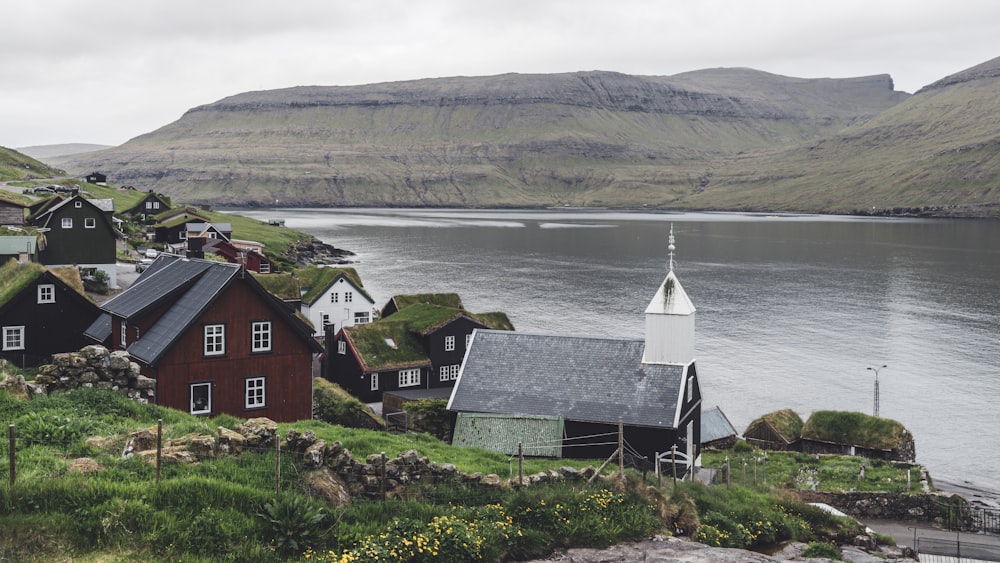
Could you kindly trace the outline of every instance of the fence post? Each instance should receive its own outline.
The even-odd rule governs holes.
[[[623,454],[624,439],[623,438],[623,422],[621,417],[619,417],[618,428],[618,451],[619,473],[619,478],[623,478],[624,465]]]
[[[660,487],[662,484],[662,478],[660,464],[660,452],[655,452],[654,463],[654,469],[657,481],[657,487]]]
[[[728,456],[726,456],[725,461],[725,478],[727,487],[731,486],[730,473],[731,468],[730,464],[730,460]]]
[[[280,455],[280,436],[277,432],[275,435],[275,455],[276,459],[275,466],[275,493],[276,495],[280,493],[280,462],[281,464]]]
[[[677,473],[676,462],[676,452],[677,448],[675,443],[671,449],[672,477],[673,475],[673,486],[676,490]]]
[[[13,489],[16,479],[16,441],[15,424],[9,424],[9,476],[10,488]]]
[[[386,496],[386,477],[387,473],[386,466],[386,456],[385,452],[381,452],[380,455],[380,492],[381,496],[380,500],[385,500]]]
[[[521,487],[523,484],[523,442],[519,442],[518,447],[518,487]]]
[[[156,483],[159,484],[161,480],[162,445],[162,427],[163,423],[162,419],[158,419],[157,427],[156,454]]]

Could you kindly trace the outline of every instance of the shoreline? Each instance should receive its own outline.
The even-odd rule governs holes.
[[[966,499],[968,502],[980,504],[988,508],[996,509],[1000,510],[1000,490],[988,488],[982,485],[976,484],[968,481],[958,482],[946,479],[936,479],[932,477],[933,486],[937,491],[959,495]]]

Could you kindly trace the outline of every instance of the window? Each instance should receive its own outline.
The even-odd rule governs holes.
[[[179,239],[182,240],[186,240],[188,237],[188,233],[185,231],[180,231],[179,234]]]
[[[444,343],[444,347],[445,351],[455,351],[455,336],[451,335],[452,336],[445,336]]]
[[[91,217],[89,217],[84,219],[84,224],[85,228],[95,228],[96,226],[96,219]]]
[[[371,374],[371,385],[370,389],[373,391],[377,391],[379,388],[379,374],[380,373],[376,372]]]
[[[465,340],[465,345],[466,349],[468,349],[471,343],[472,338],[472,334],[471,333],[466,335]]]
[[[399,372],[399,387],[405,387],[419,385],[420,383],[420,368],[413,369],[401,370]]]
[[[330,299],[331,303],[338,303],[339,301],[339,293],[333,291],[330,295]]]
[[[694,376],[689,376],[687,380],[687,401],[690,402],[693,400],[694,382]]]
[[[353,292],[351,291],[346,291],[344,295],[344,301],[345,303],[354,301],[353,300]]]
[[[354,312],[354,324],[365,324],[370,322],[370,315],[368,311],[364,312]]]
[[[259,271],[261,274],[265,274],[270,273],[271,269],[270,268],[270,264],[267,262],[263,262],[262,260],[259,267]]]
[[[204,356],[219,356],[225,354],[225,325],[219,324],[204,326]]]
[[[124,349],[127,345],[127,324],[123,319],[120,328],[120,344]]]
[[[271,321],[258,321],[252,323],[252,352],[267,352],[271,351],[272,343]]]
[[[245,408],[249,409],[256,408],[262,408],[266,406],[265,399],[265,377],[246,378],[245,389]]]
[[[73,226],[73,219],[71,218],[62,218],[61,221],[61,228],[68,229],[72,228]]]
[[[24,350],[24,338],[25,326],[8,326],[3,328],[3,350]]]
[[[55,303],[55,286],[52,284],[42,284],[37,287],[37,300],[39,304],[50,303]]]
[[[338,342],[338,353],[342,355],[346,355],[346,341],[342,340],[341,340],[339,341]]]
[[[154,208],[154,206],[153,202],[147,201],[145,204],[146,209],[149,210]]]
[[[439,375],[440,381],[452,381],[457,379],[460,367],[460,364],[450,365],[440,366],[439,371]]]
[[[196,383],[190,385],[190,414],[206,414],[211,413],[212,408],[211,403],[211,383]]]

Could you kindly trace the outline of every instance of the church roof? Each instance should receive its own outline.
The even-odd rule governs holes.
[[[645,310],[645,314],[656,313],[674,315],[691,315],[696,311],[695,307],[672,270],[671,270],[661,285]]]
[[[636,426],[674,428],[677,422],[677,408],[686,367],[681,365],[647,364],[642,362],[643,340],[571,336],[488,330],[476,330],[448,407],[453,411],[542,416],[560,416],[568,420],[615,424],[621,419],[625,425]]]

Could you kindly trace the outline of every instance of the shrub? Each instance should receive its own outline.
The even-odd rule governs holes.
[[[422,399],[417,401],[409,402],[403,406],[403,410],[411,416],[412,423],[415,428],[429,433],[442,440],[450,441],[458,414],[447,410],[447,399]]]
[[[801,556],[805,558],[824,558],[834,560],[842,560],[841,550],[834,544],[822,542],[810,542],[802,551]]]
[[[322,378],[315,378],[314,382],[313,395],[313,412],[316,419],[332,424],[356,428],[373,428],[378,425],[368,414],[368,407],[336,385]]]
[[[257,515],[263,523],[265,531],[265,537],[280,551],[287,554],[304,552],[315,545],[325,534],[329,513],[324,509],[317,506],[305,497],[294,494],[285,494],[263,504],[260,511]]]

